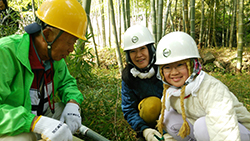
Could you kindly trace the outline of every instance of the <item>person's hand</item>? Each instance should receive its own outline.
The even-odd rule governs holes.
[[[166,133],[163,135],[164,140],[167,141],[176,141],[170,134]]]
[[[61,121],[50,118],[43,116],[39,116],[34,122],[33,126],[31,131],[32,131],[35,133],[41,134],[42,139],[46,141],[72,141],[73,139],[72,134],[70,130],[66,124],[61,122]]]
[[[145,137],[146,141],[158,141],[160,140],[156,138],[158,137],[160,138],[163,136],[156,130],[151,128],[147,128],[143,130],[143,136]]]
[[[60,121],[64,122],[68,125],[70,130],[71,130],[72,134],[74,134],[81,126],[81,122],[80,109],[78,105],[74,103],[67,103],[65,107],[61,116]]]

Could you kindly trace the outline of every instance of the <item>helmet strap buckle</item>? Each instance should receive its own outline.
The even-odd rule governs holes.
[[[55,39],[51,42],[48,42],[43,33],[42,27],[41,29],[41,33],[44,39],[48,45],[47,44],[48,54],[49,58],[53,60],[51,55],[51,51],[52,45],[62,34],[64,31],[60,30],[60,31],[57,35]]]

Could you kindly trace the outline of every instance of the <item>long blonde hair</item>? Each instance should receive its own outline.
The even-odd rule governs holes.
[[[180,102],[182,114],[183,121],[184,121],[179,131],[179,135],[183,138],[190,134],[190,128],[188,123],[186,119],[186,115],[185,111],[184,104],[185,91],[186,85],[183,85],[181,89]],[[159,132],[163,135],[163,129],[164,125],[163,124],[165,108],[166,108],[165,104],[166,96],[166,91],[170,86],[166,84],[163,84],[163,93],[162,106],[160,119],[157,121],[157,125],[156,126]],[[192,74],[192,69],[191,69],[193,64],[192,64],[190,59],[185,59],[187,60],[183,60],[186,64],[188,70],[189,76]],[[161,65],[159,69],[160,73],[162,79],[166,82],[162,69],[162,67],[165,65]]]

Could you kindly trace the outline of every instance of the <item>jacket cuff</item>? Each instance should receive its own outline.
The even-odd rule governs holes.
[[[71,100],[67,101],[67,103],[74,103],[78,105],[80,108],[80,104],[75,100],[73,99],[69,99]]]
[[[149,128],[149,126],[145,125],[140,126],[142,127],[138,127],[141,129],[136,130],[137,135],[136,136],[137,138],[142,137],[143,137],[143,130],[147,128]]]

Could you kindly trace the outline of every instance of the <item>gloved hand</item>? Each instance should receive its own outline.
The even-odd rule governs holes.
[[[81,126],[81,122],[80,109],[78,105],[74,103],[67,103],[65,107],[61,116],[60,121],[65,122],[68,126],[72,133],[73,135]]]
[[[147,128],[143,130],[143,136],[145,137],[146,141],[158,141],[158,140],[154,135],[158,136],[160,138],[163,136],[156,130],[151,128]]]
[[[39,116],[37,120],[34,123],[31,131],[32,131],[36,133],[41,134],[42,139],[46,141],[72,141],[73,139],[72,134],[67,125],[66,124],[54,119],[43,116]]]
[[[172,136],[167,133],[166,132],[163,136],[165,141],[176,141]]]

